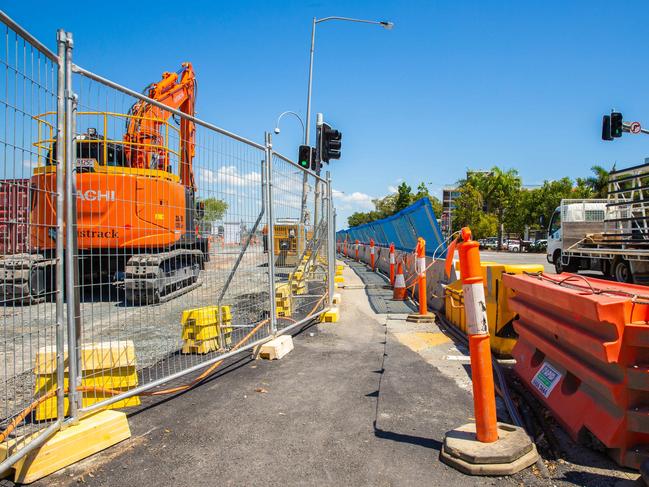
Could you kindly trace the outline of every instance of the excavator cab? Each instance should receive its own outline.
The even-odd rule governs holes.
[[[92,171],[96,165],[102,166],[119,167],[124,167],[128,166],[126,151],[123,144],[107,140],[93,128],[88,128],[86,133],[81,134],[76,137],[76,167],[77,173]],[[53,141],[47,153],[46,160],[46,166],[55,166],[57,155],[57,142]]]

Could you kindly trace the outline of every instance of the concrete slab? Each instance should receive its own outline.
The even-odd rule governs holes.
[[[294,349],[293,340],[290,335],[281,335],[260,346],[258,353],[259,358],[270,360],[278,360],[282,358]]]

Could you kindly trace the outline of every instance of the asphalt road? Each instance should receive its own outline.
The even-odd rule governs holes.
[[[480,253],[481,260],[486,261],[493,261],[505,264],[540,264],[544,266],[545,271],[554,273],[554,265],[547,262],[545,253],[498,252],[481,250]]]

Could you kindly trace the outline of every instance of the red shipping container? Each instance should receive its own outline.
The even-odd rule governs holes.
[[[0,181],[0,255],[8,255],[20,253],[29,252],[29,221],[30,199],[29,197],[30,179],[6,179]]]

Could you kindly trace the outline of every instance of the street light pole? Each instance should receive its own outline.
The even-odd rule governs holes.
[[[391,30],[394,26],[393,22],[385,21],[376,21],[343,17],[331,16],[320,19],[313,17],[312,24],[312,29],[310,53],[307,102],[306,120],[305,145],[309,145],[310,137],[311,115],[311,105],[312,87],[313,72],[316,24],[333,20],[380,25],[387,30]]]

